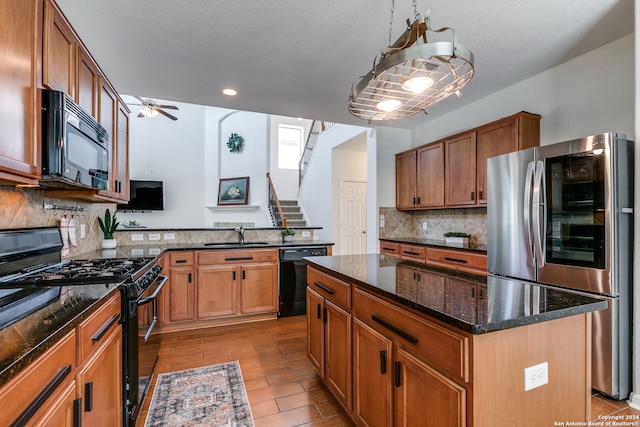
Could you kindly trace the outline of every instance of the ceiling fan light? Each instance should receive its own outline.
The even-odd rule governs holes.
[[[150,109],[149,113],[146,115],[149,117],[154,117],[158,116],[159,112],[154,108],[155,109]]]
[[[407,91],[412,93],[419,94],[423,92],[427,89],[434,85],[435,81],[429,77],[422,76],[420,77],[415,77],[407,79],[402,85],[402,88]]]
[[[147,106],[148,107],[144,107],[140,112],[141,115],[145,116],[149,116],[151,113],[151,109]]]
[[[396,99],[388,99],[379,102],[376,104],[376,108],[383,111],[388,112],[394,111],[402,105],[402,102]]]

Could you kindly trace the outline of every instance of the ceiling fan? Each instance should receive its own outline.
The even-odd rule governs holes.
[[[154,100],[148,98],[144,99],[140,97],[136,96],[134,97],[139,100],[142,104],[127,104],[130,105],[136,105],[145,107],[139,112],[138,117],[154,117],[161,114],[175,121],[179,119],[163,110],[165,109],[178,110],[179,108],[173,105],[165,105],[159,104]]]

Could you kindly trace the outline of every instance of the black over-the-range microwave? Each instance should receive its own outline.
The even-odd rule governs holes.
[[[108,189],[110,154],[109,133],[89,114],[79,106],[63,92],[52,90],[42,90],[42,169],[43,181],[54,184],[89,187],[99,189]]]

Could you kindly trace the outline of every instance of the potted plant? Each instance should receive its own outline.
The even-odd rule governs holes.
[[[104,215],[104,222],[102,218],[98,217],[99,226],[103,233],[104,239],[101,244],[103,249],[111,249],[116,247],[116,239],[114,238],[114,234],[119,224],[115,214],[112,216],[109,209],[107,208]]]
[[[283,237],[283,241],[285,242],[289,242],[293,241],[293,237],[296,233],[297,232],[293,229],[287,227],[281,231],[281,233]]]
[[[463,232],[444,232],[445,240],[446,244],[449,245],[464,246],[468,246],[470,234]]]

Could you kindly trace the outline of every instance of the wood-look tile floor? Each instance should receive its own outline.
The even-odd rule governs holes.
[[[237,360],[239,361],[254,421],[256,427],[318,426],[337,427],[354,425],[316,374],[306,356],[306,316],[295,316],[260,322],[163,334],[157,369],[157,374]],[[137,421],[137,426],[143,427],[155,383],[155,378],[148,393]]]
[[[322,426],[337,427],[354,425],[315,373],[306,355],[306,319],[303,315],[260,322],[163,334],[157,373],[176,371],[235,360],[239,361],[256,427]],[[612,415],[640,415],[640,411],[630,408],[625,401],[611,400],[596,394],[592,397],[591,419],[597,421],[599,416]],[[137,426],[143,427],[155,383],[155,376],[151,388],[144,402]]]

